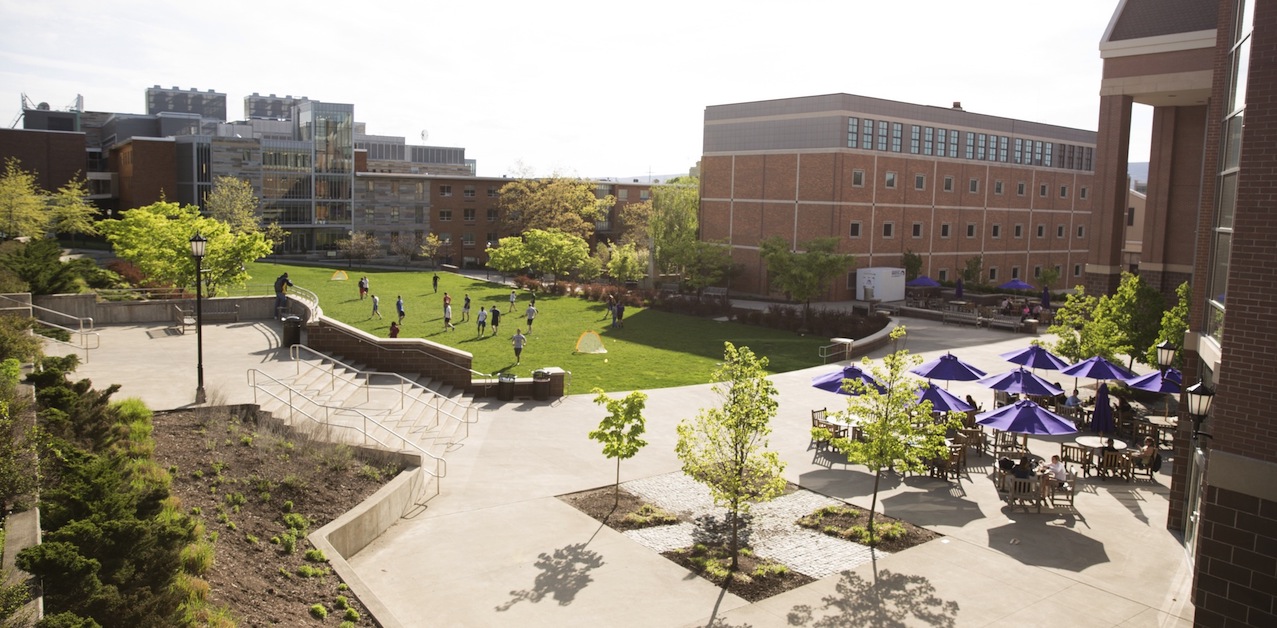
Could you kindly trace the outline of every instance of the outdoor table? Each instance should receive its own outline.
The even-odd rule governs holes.
[[[971,302],[960,300],[952,300],[947,302],[951,306],[951,309],[958,310],[966,310],[967,306],[969,306]]]
[[[1089,449],[1102,449],[1105,445],[1105,438],[1097,436],[1080,436],[1075,438],[1075,442],[1080,445]],[[1128,445],[1124,441],[1114,438],[1113,443],[1114,449],[1121,451],[1126,449]]]

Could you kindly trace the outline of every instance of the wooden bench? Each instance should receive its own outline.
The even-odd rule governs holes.
[[[202,307],[201,315],[206,322],[239,322],[239,303],[228,303],[216,301],[212,302],[206,301]]]
[[[701,295],[703,299],[712,299],[723,300],[727,298],[727,289],[722,287],[707,287],[702,290]]]
[[[187,329],[196,325],[196,319],[193,314],[187,312],[177,305],[173,305],[173,310],[172,314],[175,326],[183,335]]]
[[[986,327],[991,329],[995,327],[1007,329],[1014,332],[1019,332],[1022,326],[1022,322],[1018,318],[1010,317],[995,316],[980,319],[980,323]]]
[[[977,315],[972,313],[952,311],[945,311],[942,316],[942,324],[958,324],[956,325],[968,324],[974,326],[979,326],[980,320]]]

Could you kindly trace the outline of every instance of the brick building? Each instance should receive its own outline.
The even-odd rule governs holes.
[[[1108,228],[1120,223],[1114,180],[1123,171],[1133,101],[1154,106],[1151,161],[1140,275],[1167,293],[1183,281],[1191,281],[1190,326],[1184,342],[1185,382],[1199,381],[1215,390],[1214,405],[1198,429],[1184,410],[1176,437],[1167,528],[1183,534],[1187,560],[1193,561],[1196,626],[1277,626],[1277,428],[1271,413],[1277,390],[1277,230],[1273,202],[1277,194],[1277,62],[1277,3],[1270,0],[1125,0],[1119,4],[1101,45],[1104,73],[1097,154],[1098,223]],[[1110,289],[1121,266],[1117,244],[1098,228],[1087,267],[1088,285]]]
[[[700,218],[702,240],[727,242],[743,271],[732,287],[741,293],[769,293],[758,242],[779,234],[797,248],[813,238],[838,236],[841,251],[855,255],[857,267],[900,266],[902,254],[910,250],[923,258],[923,273],[943,281],[955,281],[970,258],[983,258],[982,281],[995,284],[1019,278],[1032,283],[1045,268],[1059,270],[1058,290],[1081,278],[1091,236],[1094,132],[966,112],[956,102],[952,108],[932,107],[846,94],[838,94],[706,107]],[[854,269],[827,297],[846,300],[854,294]]]

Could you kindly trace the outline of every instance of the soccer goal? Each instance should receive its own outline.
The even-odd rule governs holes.
[[[348,280],[348,276],[345,270],[336,270],[330,278],[330,281],[344,281]]]
[[[586,331],[581,334],[578,339],[575,346],[574,352],[578,353],[595,354],[600,354],[607,353],[600,336],[594,331]]]

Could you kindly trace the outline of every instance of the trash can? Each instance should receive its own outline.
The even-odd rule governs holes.
[[[282,343],[283,347],[290,347],[297,344],[301,344],[301,317],[289,315],[282,319],[283,326]]]
[[[544,370],[537,370],[533,372],[533,398],[538,401],[545,401],[550,398],[551,378],[549,372]]]
[[[515,384],[516,379],[514,375],[502,373],[498,378],[497,396],[500,401],[512,401],[514,398]]]

